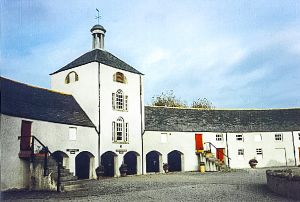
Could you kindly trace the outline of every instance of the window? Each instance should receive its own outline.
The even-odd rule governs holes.
[[[75,82],[79,80],[78,74],[75,72],[73,71],[71,72],[67,75],[65,79],[65,83],[67,84]]]
[[[243,134],[237,134],[236,136],[236,140],[239,141],[244,141]]]
[[[216,141],[223,141],[223,134],[216,134]]]
[[[116,82],[123,83],[127,83],[127,80],[123,73],[119,72],[116,72],[113,76],[113,80]]]
[[[275,140],[278,141],[282,141],[283,140],[282,135],[281,133],[277,133],[279,134],[275,134]]]
[[[238,149],[238,159],[244,159],[244,149]]]
[[[262,159],[263,153],[262,148],[258,148],[257,147],[256,152],[257,159]]]
[[[167,133],[161,133],[161,142],[163,143],[167,143]]]
[[[261,142],[262,141],[262,137],[261,134],[257,134],[259,135],[255,135],[254,138],[255,142]]]
[[[300,139],[300,133],[298,133],[299,141]]]
[[[129,142],[129,125],[128,123],[124,123],[124,119],[121,117],[119,117],[116,122],[112,122],[112,141],[115,142],[123,142],[121,143]]]
[[[128,96],[123,94],[123,91],[119,89],[116,93],[112,93],[112,108],[118,110],[123,111],[127,111],[128,109]]]
[[[72,141],[76,140],[77,136],[77,128],[73,127],[70,127],[69,130],[69,140],[74,140]]]

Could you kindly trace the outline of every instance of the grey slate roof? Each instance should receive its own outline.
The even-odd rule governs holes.
[[[73,96],[56,92],[50,90],[34,87],[21,83],[4,78],[0,76],[0,85],[1,107],[1,114],[17,117],[25,118],[44,121],[72,125],[84,126],[91,127],[95,127],[94,125],[76,101]]]
[[[106,51],[98,49],[95,49],[91,51],[84,54],[70,63],[58,70],[50,74],[50,75],[73,68],[79,66],[93,62],[98,62],[115,68],[138,74],[143,74],[138,71],[126,63],[110,53]]]
[[[148,131],[163,131],[194,132],[265,132],[300,131],[300,108],[290,109],[253,110],[208,110],[186,109],[159,107],[151,107],[147,106],[145,109],[145,129]]]

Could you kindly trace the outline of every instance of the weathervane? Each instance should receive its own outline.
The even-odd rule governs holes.
[[[99,11],[96,7],[97,14],[98,13],[96,17],[94,18],[97,19],[99,25],[99,20],[101,17],[99,13]]]

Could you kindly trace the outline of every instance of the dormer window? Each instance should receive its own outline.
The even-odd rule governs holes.
[[[74,71],[71,72],[67,75],[65,79],[65,83],[67,84],[75,82],[79,80],[78,74]]]
[[[127,83],[127,80],[124,74],[120,72],[116,72],[113,76],[113,80],[116,82],[123,83]]]

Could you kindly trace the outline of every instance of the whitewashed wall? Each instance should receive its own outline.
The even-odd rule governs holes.
[[[87,151],[91,153],[95,156],[95,166],[97,166],[98,159],[97,156],[97,134],[94,128],[61,124],[54,123],[20,118],[3,115],[1,115],[1,189],[18,188],[26,188],[29,184],[28,178],[29,172],[29,165],[28,161],[22,160],[18,157],[18,155],[20,148],[20,142],[17,137],[21,135],[21,124],[22,120],[32,121],[32,135],[36,136],[41,142],[47,146],[51,152],[58,151],[64,151],[69,157],[69,165],[70,171],[75,173],[75,158],[78,153],[82,151]],[[77,140],[69,140],[69,127],[77,127]],[[79,152],[72,154],[66,151],[68,149],[79,149]],[[96,177],[94,172],[92,177]],[[12,170],[16,170],[16,172],[12,172]]]
[[[228,141],[229,155],[232,159],[230,162],[230,166],[233,168],[249,168],[249,163],[248,165],[249,160],[255,157],[258,161],[257,167],[286,166],[286,161],[289,166],[294,166],[294,154],[293,147],[292,132],[259,132],[255,133],[253,132],[251,133],[228,133]],[[274,135],[278,133],[283,133],[283,141],[276,141]],[[256,155],[256,148],[262,148],[263,153],[262,158]],[[238,158],[238,149],[244,149],[244,158]],[[236,134],[243,134],[244,141],[236,141]],[[260,134],[262,138],[261,141],[255,141],[255,136]],[[286,152],[286,159],[285,156],[285,150]]]
[[[123,156],[127,153],[120,154],[115,151],[118,149],[123,149],[128,151],[133,151],[137,152],[140,156],[138,164],[138,174],[142,173],[141,167],[142,163],[142,144],[141,140],[142,120],[141,114],[143,114],[143,108],[144,110],[143,101],[144,97],[140,98],[140,75],[125,71],[120,70],[103,64],[101,64],[100,71],[100,94],[101,98],[100,102],[101,110],[101,118],[100,116],[101,124],[101,155],[107,151],[111,151],[115,152],[118,156],[118,167],[122,164]],[[129,144],[112,143],[112,122],[117,120],[120,116],[123,118],[125,123],[129,123]],[[128,111],[121,111],[113,110],[112,105],[112,93],[116,93],[119,88],[123,91],[124,95],[128,95]],[[127,83],[121,83],[113,81],[113,75],[117,72],[122,72],[127,79]],[[142,90],[143,92],[143,85]]]
[[[294,138],[295,148],[296,164],[296,165],[300,165],[300,131],[293,131]]]
[[[128,151],[136,151],[140,156],[138,164],[139,165],[138,174],[142,173],[141,167],[142,163],[141,161],[142,149],[141,137],[142,129],[144,126],[144,107],[143,76],[111,67],[100,63],[100,135],[101,138],[100,143],[100,155],[108,151],[114,151],[118,156],[118,161],[117,168],[123,163],[123,157],[126,152],[122,154],[116,153],[116,149],[124,149]],[[93,62],[91,63],[58,73],[51,76],[51,89],[67,93],[72,94],[79,104],[91,119],[97,128],[99,124],[99,108],[98,73],[98,62]],[[129,123],[129,144],[112,143],[112,122],[117,120],[119,116],[123,117],[124,121]],[[112,93],[116,93],[117,89],[121,89],[125,95],[128,95],[128,112],[112,110]],[[74,70],[78,75],[79,81],[73,83],[65,84],[65,77]],[[113,81],[113,76],[116,72],[122,72],[128,80],[126,84]],[[142,96],[140,96],[140,86],[142,89]],[[98,138],[93,141],[97,142]]]
[[[57,73],[51,76],[51,89],[57,91],[62,92],[73,95],[76,100],[82,108],[92,121],[97,128],[98,126],[98,86],[98,62],[93,62],[88,64],[87,64]],[[73,71],[74,71],[78,74],[79,80],[65,85],[65,79],[68,74]]]

